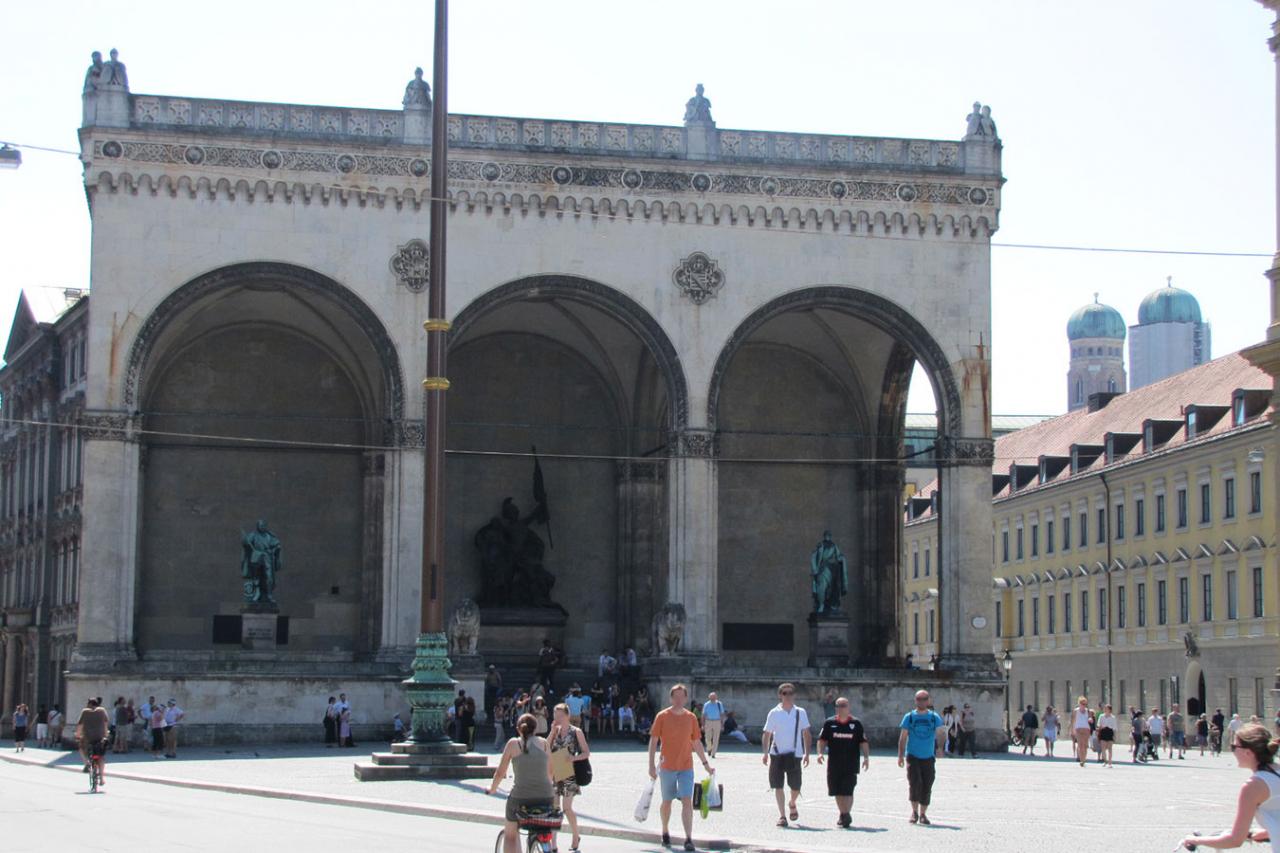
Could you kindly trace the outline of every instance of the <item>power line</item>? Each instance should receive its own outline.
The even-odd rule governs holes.
[[[990,248],[1053,251],[1200,257],[1255,258],[1273,258],[1273,253],[1120,247],[1088,246],[1034,243],[1005,243],[991,242]],[[592,211],[556,209],[550,212],[560,216],[588,217],[594,219],[630,221],[633,217],[612,213]],[[258,181],[263,179],[260,174],[203,164],[199,168],[203,172]],[[0,143],[13,147],[81,157],[81,152],[0,140]],[[359,187],[337,183],[323,183],[312,181],[307,186],[318,186],[339,191],[362,193],[371,191],[369,187]],[[537,212],[544,209],[536,209],[526,203],[517,206],[505,201],[501,207],[526,212]],[[822,232],[815,229],[778,229],[795,234],[817,234]],[[860,234],[859,237],[899,240],[903,238],[879,234]],[[714,227],[746,228],[751,226],[720,223]],[[428,196],[418,196],[419,203],[425,205],[434,200]],[[455,207],[461,203],[457,197],[445,199]],[[684,224],[708,224],[698,220],[686,220]]]

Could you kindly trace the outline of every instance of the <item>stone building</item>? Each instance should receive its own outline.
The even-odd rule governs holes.
[[[7,732],[14,706],[25,701],[35,713],[40,706],[67,705],[65,674],[76,643],[78,618],[84,435],[78,425],[83,411],[87,366],[88,298],[78,290],[58,291],[51,297],[39,290],[20,295],[0,370],[0,653],[0,703]]]
[[[689,102],[684,125],[660,126],[450,114],[449,318],[426,317],[430,96],[421,80],[410,82],[400,110],[373,110],[133,94],[117,58],[87,75],[81,143],[93,228],[85,457],[85,555],[72,693],[182,693],[194,738],[227,736],[230,717],[281,737],[313,736],[315,698],[345,688],[360,723],[390,718],[420,624],[424,320],[450,320],[446,606],[480,601],[479,655],[513,663],[531,659],[541,636],[552,636],[582,666],[609,646],[659,653],[654,619],[679,642],[649,669],[716,684],[747,718],[762,715],[777,675],[800,673],[803,690],[859,677],[899,707],[910,688],[880,669],[900,658],[897,625],[905,399],[914,364],[925,367],[936,397],[941,488],[941,654],[953,693],[1001,690],[992,672],[988,557],[990,239],[999,224],[1001,145],[990,117],[975,109],[963,140],[921,140],[746,131],[718,128],[701,93]],[[864,669],[811,670],[809,554],[825,527],[850,557],[849,623],[826,654]],[[261,518],[283,544],[276,633],[246,635],[240,539]],[[554,607],[514,606],[489,543],[518,537],[521,572]],[[530,447],[536,446],[548,501],[535,508]]]
[[[1269,717],[1275,710],[1270,691],[1280,648],[1280,584],[1276,553],[1277,511],[1271,504],[1279,445],[1271,419],[1271,378],[1235,353],[1113,399],[1103,394],[1094,405],[997,439],[993,473],[992,592],[995,614],[994,655],[1012,655],[1009,697],[1014,706],[1073,705],[1076,697],[1148,708],[1181,702],[1187,711],[1218,708]],[[936,520],[926,497],[909,506],[904,542],[904,647],[925,661],[934,653],[931,615],[936,609],[936,582],[928,579],[929,551],[936,537]],[[916,576],[916,553],[924,554],[925,575]]]
[[[1067,329],[1070,351],[1068,379],[1068,412],[1085,407],[1090,397],[1096,394],[1122,394],[1128,389],[1124,364],[1123,345],[1126,326],[1120,313],[1110,306],[1099,303],[1095,293],[1095,301],[1078,309],[1069,319]]]
[[[1129,327],[1129,350],[1130,386],[1135,389],[1211,360],[1211,325],[1202,319],[1199,303],[1191,293],[1172,286],[1171,282],[1144,297],[1138,309],[1138,324]]]

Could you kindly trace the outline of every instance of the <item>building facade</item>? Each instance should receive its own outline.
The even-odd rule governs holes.
[[[1078,309],[1069,319],[1067,329],[1070,351],[1068,382],[1068,411],[1074,411],[1085,407],[1090,397],[1096,394],[1121,394],[1127,390],[1127,378],[1124,363],[1125,326],[1120,313],[1110,306],[1099,303],[1095,293],[1095,301]]]
[[[83,486],[84,433],[79,424],[83,410],[88,351],[87,297],[75,290],[56,294],[61,304],[50,306],[36,294],[20,296],[0,373],[0,646],[1,725],[8,731],[13,708],[22,701],[33,711],[56,704],[66,709],[67,696],[65,676],[77,639]]]
[[[446,610],[479,601],[481,656],[531,655],[548,632],[580,663],[624,644],[653,652],[675,632],[668,672],[709,672],[748,714],[763,713],[774,674],[802,670],[810,656],[808,555],[826,528],[846,552],[858,601],[836,653],[874,669],[899,658],[896,604],[904,466],[899,458],[909,377],[919,361],[936,391],[943,514],[941,656],[954,673],[976,670],[980,689],[991,688],[987,473],[991,460],[988,383],[990,239],[998,224],[1001,146],[990,118],[975,111],[962,140],[882,139],[719,129],[700,93],[675,127],[450,114],[449,317],[426,317],[430,93],[411,81],[399,110],[368,110],[131,94],[122,69],[87,79],[81,145],[94,228],[86,410],[84,571],[72,683],[81,693],[116,692],[111,683],[186,693],[205,712],[187,728],[195,738],[248,707],[279,736],[311,736],[313,696],[344,686],[361,714],[377,720],[400,708],[399,683],[420,629],[424,320],[450,322]],[[256,519],[267,519],[287,555],[276,595],[286,627],[267,648],[244,649],[240,538]],[[538,532],[541,592],[560,608],[511,607],[482,546],[508,525]],[[531,446],[537,446],[548,503],[531,515]]]
[[[1276,710],[1270,693],[1280,646],[1280,587],[1276,553],[1277,519],[1273,484],[1279,447],[1270,417],[1271,378],[1235,353],[1127,394],[1014,433],[997,441],[992,534],[993,600],[996,617],[995,656],[1011,655],[1009,700],[1015,706],[1071,706],[1079,695],[1118,706],[1167,709],[1175,701],[1192,714],[1207,708],[1269,717]],[[936,546],[937,530],[928,500],[909,507],[905,536],[904,645],[922,661],[934,654],[928,622],[935,607],[937,581],[915,572],[916,555]]]
[[[1193,295],[1184,290],[1173,287],[1170,281],[1166,286],[1149,294],[1140,302],[1137,325],[1129,327],[1129,353],[1130,385],[1135,389],[1211,360],[1211,325],[1202,319],[1200,307]]]

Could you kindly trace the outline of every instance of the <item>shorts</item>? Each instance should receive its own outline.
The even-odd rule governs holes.
[[[13,729],[13,741],[26,741],[27,730],[27,726],[15,726]]]
[[[553,805],[553,801],[549,799],[533,798],[524,798],[508,797],[505,806],[505,820],[512,822],[517,822],[517,810],[523,806],[540,806],[549,807]]]
[[[1181,731],[1173,731],[1170,736],[1172,746],[1181,748],[1185,746],[1185,733]]]
[[[1153,748],[1159,748],[1161,744],[1161,740],[1162,736],[1157,734],[1151,734],[1150,737]]]
[[[792,753],[786,754],[770,754],[769,759],[768,777],[770,789],[782,789],[785,778],[787,788],[798,792],[801,788],[801,761],[800,757]]]
[[[1109,743],[1114,741],[1114,730],[1109,727],[1100,727],[1098,730],[1098,735],[1099,741]]]
[[[852,797],[858,780],[858,773],[856,763],[852,767],[838,768],[828,763],[827,774],[827,781],[828,795],[834,797]]]
[[[692,768],[684,770],[667,770],[663,769],[659,771],[659,778],[662,800],[666,802],[678,799],[685,799],[693,797],[694,779],[694,772]]]

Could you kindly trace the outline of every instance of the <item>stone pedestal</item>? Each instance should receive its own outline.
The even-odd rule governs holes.
[[[478,650],[485,661],[502,664],[514,661],[530,663],[535,661],[544,639],[550,639],[554,645],[563,648],[567,614],[556,608],[481,607],[481,630]]]
[[[849,665],[849,617],[842,613],[814,613],[809,616],[809,651],[808,665],[814,667],[843,667]]]
[[[242,646],[245,650],[256,651],[273,651],[277,648],[278,613],[255,609],[248,609],[241,613],[241,624]]]

